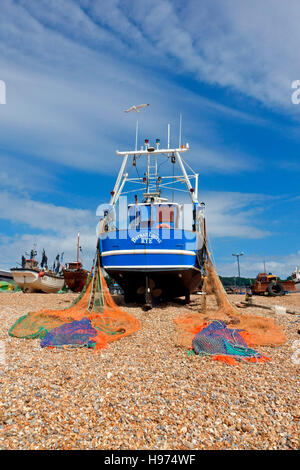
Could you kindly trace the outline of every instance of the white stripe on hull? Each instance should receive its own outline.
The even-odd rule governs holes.
[[[139,270],[152,269],[159,269],[157,270],[166,269],[171,269],[169,268],[176,269],[197,269],[197,268],[191,265],[133,265],[111,266],[107,266],[103,265],[103,268],[112,270],[117,269],[132,269],[136,270],[141,269]]]
[[[106,256],[116,255],[133,254],[174,254],[183,255],[194,256],[197,254],[193,251],[184,250],[166,249],[134,249],[132,250],[116,250],[103,252],[102,251],[101,256],[105,257]]]

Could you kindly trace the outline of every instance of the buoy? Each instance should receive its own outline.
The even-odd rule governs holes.
[[[169,224],[163,223],[158,225],[157,224],[156,228],[169,228],[170,230],[171,226]]]

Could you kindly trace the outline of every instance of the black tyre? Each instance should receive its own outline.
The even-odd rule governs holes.
[[[285,292],[282,284],[280,283],[276,283],[270,282],[267,288],[267,291],[270,296],[280,296],[284,295]]]

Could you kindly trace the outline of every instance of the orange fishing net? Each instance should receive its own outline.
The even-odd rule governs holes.
[[[58,327],[75,321],[80,321],[84,319],[89,319],[91,325],[97,332],[97,336],[92,338],[95,344],[95,349],[100,349],[106,347],[107,343],[114,341],[138,331],[141,327],[140,322],[133,316],[121,310],[114,302],[111,296],[100,267],[99,256],[97,252],[97,260],[91,274],[89,276],[85,287],[79,296],[71,306],[62,310],[41,310],[37,312],[30,313],[20,318],[12,327],[9,332],[9,335],[20,338],[45,338],[48,333]]]
[[[196,334],[200,332],[209,325],[213,321],[220,320],[225,323],[227,327],[244,331],[240,333],[246,342],[248,346],[277,345],[283,344],[287,341],[285,335],[280,327],[275,323],[273,319],[259,316],[242,313],[230,302],[219,278],[208,255],[206,270],[206,274],[203,286],[203,294],[201,298],[201,305],[199,311],[194,313],[188,312],[182,314],[174,319],[176,331],[175,338],[176,345],[192,349],[192,343]],[[225,359],[216,355],[215,359],[223,360],[223,362],[236,363],[229,358]],[[248,357],[248,362],[258,362]]]

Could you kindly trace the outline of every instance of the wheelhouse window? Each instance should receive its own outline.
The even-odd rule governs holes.
[[[142,204],[140,205],[130,205],[128,209],[129,221],[129,227],[136,230],[140,229],[163,228],[174,228],[179,226],[180,212],[181,208],[176,204]]]
[[[153,209],[151,205],[142,205],[137,207],[133,206],[129,207],[129,218],[130,228],[135,229],[146,229],[151,228],[155,225],[155,221],[153,217]]]
[[[159,224],[164,223],[169,223],[173,224],[174,222],[174,206],[159,206],[157,210],[158,215],[157,219]]]

